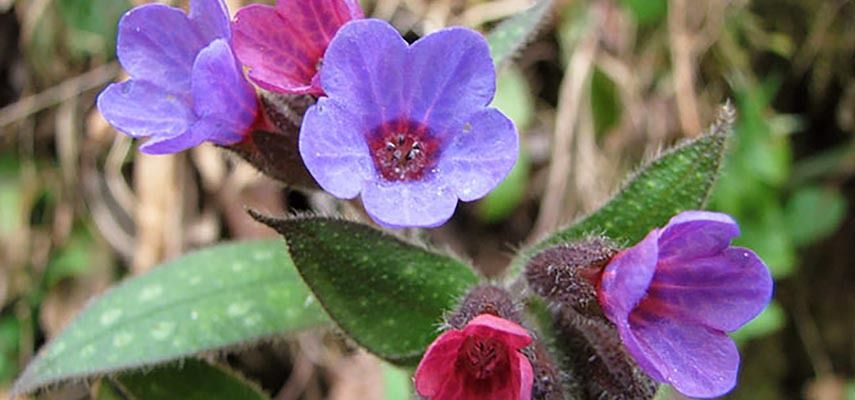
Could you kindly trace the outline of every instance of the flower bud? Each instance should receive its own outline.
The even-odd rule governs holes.
[[[618,333],[612,324],[603,319],[584,315],[568,307],[563,307],[554,312],[553,316],[558,334],[556,339],[569,357],[565,364],[569,369],[573,390],[578,398],[591,399],[652,399],[657,391],[657,384],[646,375],[623,349]]]
[[[525,275],[529,285],[535,293],[557,304],[570,307],[587,316],[604,317],[597,301],[597,285],[604,268],[609,261],[617,252],[616,246],[606,238],[598,237],[590,237],[579,241],[560,245],[546,249],[533,257],[525,267]]]
[[[260,98],[263,115],[259,117],[254,130],[241,142],[225,147],[239,155],[261,172],[270,177],[288,185],[317,189],[317,185],[306,168],[298,151],[298,140],[300,125],[307,108],[314,103],[314,98],[304,95],[292,95],[262,92]]]

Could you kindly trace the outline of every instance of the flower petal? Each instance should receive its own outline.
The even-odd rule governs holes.
[[[379,224],[390,228],[401,227],[434,227],[440,225],[449,219],[456,208],[457,198],[453,190],[435,177],[429,177],[420,181],[410,182],[388,182],[378,177],[363,188],[362,198],[366,212]]]
[[[177,153],[199,145],[206,140],[205,133],[210,131],[204,130],[194,130],[192,127],[191,129],[178,135],[169,137],[153,137],[140,146],[140,151],[144,153],[157,155]]]
[[[614,256],[604,270],[598,291],[598,298],[605,314],[612,322],[619,326],[626,320],[629,314],[647,293],[648,288],[655,273],[658,254],[658,230],[653,229],[641,242],[630,248],[626,249]]]
[[[531,337],[526,329],[514,322],[489,314],[480,314],[469,322],[466,326],[463,331],[467,336],[474,336],[496,338],[514,350],[528,346],[532,341]]]
[[[263,88],[278,92],[323,94],[316,78],[319,63],[327,47],[339,28],[352,18],[362,18],[361,8],[352,1],[330,0],[280,0],[275,7],[260,5],[250,5],[239,10],[235,17],[234,26],[234,42],[235,50],[242,63],[250,68],[249,77]]]
[[[452,140],[443,151],[438,168],[444,179],[455,190],[458,197],[464,201],[472,201],[484,196],[504,179],[513,167],[518,155],[518,137],[513,124],[506,116],[499,111],[491,108],[476,113],[467,118],[466,127],[449,139]]]
[[[228,10],[226,5],[223,0],[191,0],[190,5],[189,18],[198,32],[206,43],[218,39],[231,39],[231,34]]]
[[[407,50],[407,44],[398,32],[385,21],[373,19],[365,19],[350,22],[342,27],[330,44],[324,56],[324,65],[321,71],[321,83],[327,95],[349,105],[365,124],[373,129],[382,123],[401,117],[402,104],[406,101],[403,88]]]
[[[149,82],[135,79],[109,85],[97,98],[97,106],[100,112],[110,124],[123,133],[134,138],[149,136],[173,137],[182,133],[191,127],[196,118],[190,106],[190,101],[184,96],[167,91]]]
[[[767,267],[752,251],[742,248],[730,248],[715,256],[684,262],[661,262],[654,277],[648,292],[648,300],[641,304],[664,309],[661,312],[676,320],[689,321],[698,321],[712,328],[728,331],[736,330],[759,314],[769,303],[772,293],[772,279]]]
[[[120,20],[117,41],[117,55],[122,65],[132,78],[145,80],[173,92],[182,93],[189,91],[192,66],[197,53],[208,44],[197,32],[184,12],[180,9],[158,4],[148,4],[131,9]]]
[[[314,106],[310,107],[304,117],[299,137],[299,151],[308,170],[323,189],[336,197],[347,199],[357,196],[367,181],[375,179],[373,162],[370,156],[368,147],[363,136],[364,127],[356,116],[352,114],[347,106],[330,98],[321,98]]]
[[[438,395],[444,388],[450,384],[449,380],[454,379],[455,371],[455,364],[459,350],[466,336],[460,330],[449,330],[438,337],[428,348],[418,366],[414,375],[415,385],[417,392],[422,396],[429,397]]]
[[[729,246],[731,240],[739,234],[739,228],[735,221],[729,216],[721,213],[702,211],[687,211],[679,214],[671,219],[666,227],[662,229],[659,241],[660,251],[660,259],[676,258],[686,260],[711,256],[719,253]]]
[[[726,393],[735,386],[739,362],[739,354],[733,341],[724,333],[698,324],[687,324],[680,321],[654,314],[636,311],[632,315],[630,320],[631,330],[618,329],[629,351],[642,367],[654,378],[658,377],[671,385],[682,394],[692,397],[714,397]],[[652,365],[656,371],[647,370]]]
[[[482,35],[470,29],[454,27],[435,32],[415,42],[410,49],[410,56],[407,61],[408,91],[406,101],[410,102],[406,111],[411,119],[423,122],[439,135],[446,133],[456,132],[464,126],[466,120],[472,113],[485,107],[492,99],[495,93],[496,83],[495,71],[487,42]]]
[[[240,139],[256,118],[257,110],[257,101],[255,91],[244,78],[225,39],[217,39],[199,53],[193,67],[192,79],[193,109],[198,117],[207,119],[209,124],[219,125],[219,133],[216,129],[211,131],[212,135],[208,140],[221,145],[232,144]]]
[[[519,377],[520,383],[519,400],[531,400],[533,387],[534,375],[533,368],[529,359],[520,353],[517,353],[517,359],[519,371],[519,374],[513,373],[511,377]]]

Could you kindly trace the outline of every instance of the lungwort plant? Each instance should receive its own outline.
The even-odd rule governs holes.
[[[464,27],[445,28],[408,43],[389,22],[366,18],[355,0],[279,0],[275,6],[251,5],[239,10],[231,22],[223,0],[190,0],[188,11],[160,4],[141,5],[126,13],[119,23],[117,54],[130,79],[109,86],[98,96],[97,108],[118,131],[135,138],[147,138],[140,151],[155,154],[180,152],[208,141],[239,155],[262,172],[288,185],[328,193],[343,201],[359,198],[367,216],[364,223],[326,216],[273,216],[251,211],[251,217],[281,233],[282,239],[228,243],[197,251],[114,287],[94,302],[40,352],[18,379],[13,391],[24,394],[72,380],[105,376],[136,398],[265,398],[265,394],[228,371],[192,358],[318,326],[334,326],[363,349],[413,374],[411,394],[429,399],[651,399],[661,383],[691,397],[716,397],[735,387],[740,355],[728,334],[758,315],[769,303],[773,284],[766,266],[751,250],[730,245],[740,232],[736,221],[724,214],[701,211],[718,176],[734,115],[728,105],[706,133],[664,152],[641,167],[602,208],[518,251],[504,280],[488,282],[463,260],[402,238],[396,229],[437,227],[451,218],[458,204],[483,198],[507,177],[517,160],[521,139],[512,121],[491,104],[496,91],[496,72],[528,41],[549,13],[551,2],[546,0],[498,25],[488,36]]]

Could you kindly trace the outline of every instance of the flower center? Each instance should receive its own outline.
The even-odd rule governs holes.
[[[439,150],[439,141],[424,124],[403,119],[399,119],[384,123],[368,135],[368,142],[372,158],[376,169],[388,181],[412,181],[421,179],[425,173],[435,166]]]
[[[468,371],[470,375],[476,379],[481,380],[488,379],[496,373],[501,373],[503,368],[507,368],[508,364],[507,347],[501,342],[493,338],[485,338],[473,336],[469,336],[465,340],[458,354],[457,361],[457,365]]]

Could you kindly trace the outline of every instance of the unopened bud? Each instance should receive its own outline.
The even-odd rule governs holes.
[[[597,302],[597,284],[605,267],[609,261],[617,252],[617,246],[607,239],[600,237],[591,237],[582,240],[549,248],[539,253],[530,260],[525,269],[525,275],[529,285],[535,293],[557,304],[568,306],[585,315],[603,317],[602,312]]]
[[[612,324],[603,319],[586,316],[570,308],[564,307],[553,313],[558,334],[557,340],[568,356],[567,365],[570,369],[573,390],[577,398],[592,399],[609,399],[620,400],[629,399],[648,400],[653,398],[659,386],[644,373],[624,350],[617,332]]]
[[[224,147],[236,153],[264,174],[287,185],[308,188],[317,188],[317,184],[307,170],[299,153],[298,144],[298,137],[303,116],[308,108],[314,103],[313,97],[302,95],[290,95],[266,92],[262,92],[260,99],[260,107],[263,114],[258,117],[255,128],[242,142]]]

